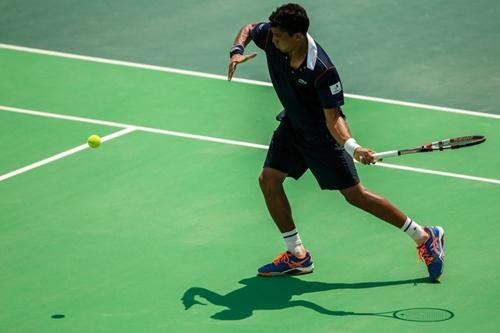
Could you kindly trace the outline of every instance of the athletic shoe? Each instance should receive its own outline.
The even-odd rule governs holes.
[[[427,266],[428,271],[430,280],[434,282],[438,282],[441,275],[443,271],[444,259],[444,229],[438,226],[434,227],[433,226],[429,227],[425,227],[424,229],[427,233],[429,235],[429,239],[417,247],[419,258],[424,261]]]
[[[267,264],[263,266],[258,269],[258,275],[265,276],[291,275],[295,275],[311,273],[313,271],[314,267],[310,254],[307,252],[305,257],[301,259],[298,258],[290,252],[286,251],[274,259],[272,263]]]

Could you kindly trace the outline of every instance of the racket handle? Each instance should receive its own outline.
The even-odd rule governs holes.
[[[373,156],[376,161],[380,160],[384,158],[390,157],[394,157],[399,155],[399,151],[398,150],[395,150],[391,151],[387,151],[373,154]]]

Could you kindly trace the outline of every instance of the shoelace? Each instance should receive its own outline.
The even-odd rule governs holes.
[[[290,255],[288,252],[284,252],[278,256],[273,260],[273,264],[276,265],[277,265],[282,262],[289,263],[289,259]]]
[[[419,259],[425,261],[426,265],[430,265],[433,261],[433,256],[427,250],[427,246],[426,248],[425,243],[424,243],[417,247]],[[430,245],[431,250],[434,252],[438,252],[438,247],[439,249],[438,242],[438,238],[434,237],[431,244]]]
[[[426,265],[430,265],[432,263],[433,259],[433,257],[428,253],[424,243],[417,248],[418,252],[418,256],[421,261],[425,261]]]

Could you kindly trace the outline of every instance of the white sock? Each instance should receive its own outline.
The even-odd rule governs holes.
[[[419,244],[424,240],[427,238],[427,234],[423,228],[423,227],[418,224],[410,218],[408,216],[402,228],[400,229],[407,234],[418,244]]]
[[[304,247],[300,238],[300,236],[296,229],[294,229],[288,232],[282,233],[283,238],[284,238],[287,249],[293,254],[295,255],[300,254],[302,254],[306,252]]]

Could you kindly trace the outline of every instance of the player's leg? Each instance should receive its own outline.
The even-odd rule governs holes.
[[[403,226],[407,218],[407,216],[386,199],[374,193],[369,191],[360,183],[359,183],[348,188],[340,190],[346,201],[352,205],[362,209],[367,212],[399,228]],[[420,243],[426,239],[426,235],[422,229],[421,239],[417,239],[416,242]]]
[[[302,274],[312,272],[314,267],[309,253],[305,250],[292,217],[292,211],[283,187],[283,183],[287,176],[297,179],[308,169],[305,163],[293,146],[293,135],[291,127],[284,119],[274,133],[268,151],[262,172],[259,178],[259,183],[269,212],[274,222],[280,231],[287,247],[287,251],[280,255],[272,262],[261,267],[258,271],[259,275],[270,276],[288,274]]]
[[[287,174],[278,170],[267,167],[264,167],[260,176],[259,177],[259,184],[263,194],[267,208],[273,220],[281,233],[289,232],[296,228],[292,216],[291,208],[283,187],[283,183],[287,176]]]
[[[320,185],[321,189],[339,190],[350,204],[354,205],[399,228],[407,234],[417,243],[419,254],[426,262],[431,280],[437,280],[442,272],[444,254],[442,241],[444,233],[442,227],[422,227],[415,222],[386,199],[368,190],[361,185],[352,159],[331,137],[327,136],[324,143],[318,143],[315,149],[305,149],[301,150],[309,167]]]
[[[313,149],[303,149],[306,161],[308,165],[319,184],[322,189],[335,190],[339,190],[350,204],[362,209],[383,220],[399,228],[406,227],[407,222],[412,220],[386,199],[376,194],[369,191],[360,183],[354,163],[351,157],[334,140],[331,136],[326,136],[323,141],[317,142]],[[413,232],[411,235],[417,244],[424,242],[428,237],[427,233],[422,228],[413,222],[413,226],[409,228],[408,233]]]
[[[442,273],[444,258],[444,231],[442,227],[422,227],[412,220],[395,206],[385,198],[366,189],[361,183],[355,185],[340,191],[351,205],[355,206],[399,228],[410,236],[418,246],[417,247],[420,258],[426,262],[431,280],[438,281]]]

